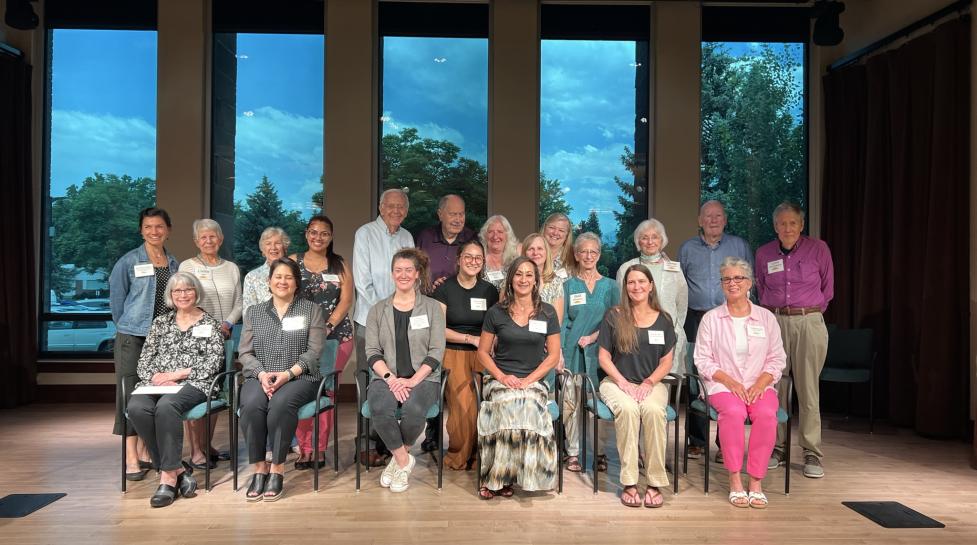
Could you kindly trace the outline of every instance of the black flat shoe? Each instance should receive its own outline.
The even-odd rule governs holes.
[[[156,467],[151,461],[147,461],[139,460],[138,463],[140,469],[143,470],[152,470],[156,469]]]
[[[255,502],[262,501],[264,492],[269,475],[270,474],[263,474],[257,473],[253,475],[251,484],[246,493],[246,498],[248,502]]]
[[[227,461],[231,460],[230,451],[220,451],[218,452],[210,452],[210,458],[212,462]]]
[[[124,475],[127,481],[140,481],[144,479],[149,470],[147,469],[141,469],[140,471],[134,472],[128,472]]]
[[[171,505],[179,493],[178,489],[170,485],[160,484],[153,496],[150,499],[150,503],[151,507],[156,508],[165,507]]]
[[[312,468],[312,461],[294,461],[294,468],[297,470],[307,470]]]
[[[202,463],[197,463],[192,461],[189,462],[189,466],[195,469],[200,469],[202,470],[207,469],[208,463],[211,470],[217,468],[217,462],[210,460],[206,462]]]
[[[283,488],[283,474],[274,473],[270,473],[264,489],[264,501],[276,501],[284,495]]]
[[[196,480],[192,475],[192,470],[186,470],[180,474],[177,480],[177,485],[181,495],[186,498],[191,498],[195,496],[198,485]]]

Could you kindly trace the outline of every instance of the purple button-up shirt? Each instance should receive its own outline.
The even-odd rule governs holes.
[[[760,304],[767,307],[818,307],[824,312],[833,297],[833,263],[830,251],[825,242],[801,235],[790,254],[782,253],[779,240],[771,241],[756,250],[756,283]]]
[[[419,233],[416,238],[416,247],[425,251],[428,255],[430,260],[429,265],[430,274],[432,282],[440,278],[456,275],[457,271],[458,247],[474,238],[476,233],[467,226],[462,230],[452,243],[448,243],[443,237],[442,229],[440,224],[426,228]]]

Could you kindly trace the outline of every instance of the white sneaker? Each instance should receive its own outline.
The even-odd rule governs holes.
[[[380,477],[380,485],[385,488],[389,488],[399,467],[392,456],[388,464],[383,471]]]
[[[407,490],[409,486],[409,476],[415,465],[415,458],[411,455],[409,455],[409,461],[407,467],[401,468],[395,464],[396,469],[397,468],[389,488],[390,488],[391,492],[399,493]]]

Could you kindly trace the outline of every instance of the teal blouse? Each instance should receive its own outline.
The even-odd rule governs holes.
[[[603,277],[597,281],[592,293],[588,291],[585,282],[575,276],[567,280],[563,285],[563,295],[564,319],[561,335],[562,348],[566,369],[574,373],[585,372],[584,352],[577,343],[582,336],[589,335],[597,331],[607,310],[619,303],[620,293],[617,283],[611,278]]]

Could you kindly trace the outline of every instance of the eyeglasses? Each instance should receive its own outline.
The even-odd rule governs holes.
[[[195,294],[196,291],[195,288],[190,288],[178,289],[174,289],[170,292],[175,295],[184,295]]]
[[[310,238],[331,238],[333,234],[329,231],[319,231],[310,229],[306,231],[306,232]]]
[[[599,256],[601,252],[597,250],[592,250],[588,249],[586,250],[582,250],[575,252],[578,254],[584,256]]]
[[[739,284],[745,281],[749,280],[749,278],[744,276],[736,276],[734,277],[721,277],[720,280],[723,285],[728,285],[732,283]]]
[[[461,257],[464,262],[473,263],[481,263],[484,261],[484,257],[480,255],[463,254]]]

